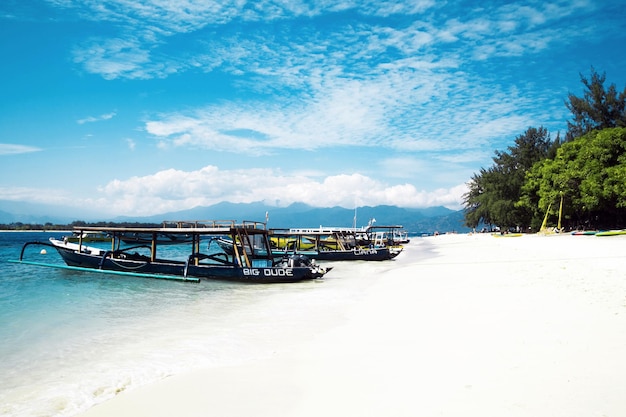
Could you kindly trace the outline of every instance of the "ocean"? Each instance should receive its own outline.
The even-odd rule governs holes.
[[[23,242],[64,236],[58,232],[0,232],[0,376],[0,416],[73,416],[122,392],[177,374],[200,368],[235,364],[266,357],[294,347],[342,319],[342,312],[376,280],[376,269],[389,267],[382,263],[340,263],[321,280],[290,284],[254,284],[207,281],[192,283],[132,277],[121,277],[6,262],[18,259]],[[40,247],[29,247],[23,259],[40,262],[63,263],[54,249],[46,247],[48,254],[39,254]]]

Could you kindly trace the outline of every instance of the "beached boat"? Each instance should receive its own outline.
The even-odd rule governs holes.
[[[385,234],[381,232],[373,234],[366,229],[321,227],[312,229],[308,228],[271,229],[271,240],[274,244],[273,249],[275,254],[284,253],[302,254],[313,259],[327,261],[346,261],[350,260],[379,261],[393,259],[404,249],[398,245],[389,245],[390,241],[385,238]],[[285,242],[285,246],[278,246],[275,242]]]
[[[595,236],[602,237],[613,236],[626,235],[626,229],[617,229],[615,230],[611,230],[601,231],[596,233]]]
[[[521,237],[524,235],[521,233],[492,233],[492,236],[495,237],[499,238],[504,237]]]
[[[592,236],[597,234],[599,232],[596,230],[583,230],[579,231],[573,231],[571,234],[574,236]]]
[[[67,266],[73,269],[82,269],[113,272],[138,276],[178,278],[187,280],[212,279],[249,282],[268,283],[294,282],[319,278],[323,276],[329,269],[321,267],[300,254],[289,254],[279,257],[272,253],[265,223],[245,221],[239,225],[233,221],[218,221],[193,224],[189,227],[163,228],[91,227],[78,227],[76,232],[101,232],[110,235],[110,250],[84,245],[82,241],[75,243],[52,238],[47,242],[26,242],[23,246],[19,262],[25,262],[23,258],[26,247],[30,245],[40,245],[53,247],[60,255]],[[158,255],[159,236],[178,234],[191,236],[190,252],[185,259],[163,259]],[[238,243],[230,254],[223,251],[210,251],[211,245],[203,252],[200,243],[202,239],[213,239],[222,236],[227,236]],[[144,244],[125,247],[121,245],[122,237],[134,232],[152,238],[149,245]],[[44,266],[55,266],[48,264],[40,264]]]

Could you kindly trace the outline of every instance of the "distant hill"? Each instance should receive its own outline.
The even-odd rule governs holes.
[[[141,217],[136,216],[130,217],[103,218],[85,213],[85,217],[69,217],[67,213],[72,211],[52,207],[23,204],[4,204],[0,203],[0,224],[8,224],[20,222],[27,224],[68,224],[77,220],[90,222],[101,221],[123,222],[160,223],[165,220],[173,221],[192,220],[248,220],[265,221],[266,212],[269,218],[268,226],[272,228],[284,228],[301,227],[316,228],[320,226],[353,227],[356,214],[356,227],[366,226],[371,219],[375,219],[377,225],[401,225],[412,234],[456,231],[465,232],[470,230],[463,226],[463,212],[451,210],[444,207],[433,207],[421,209],[414,209],[391,206],[360,207],[356,210],[339,207],[323,208],[312,207],[299,202],[283,208],[268,206],[260,202],[250,203],[234,203],[224,202],[206,207],[196,207],[192,209]],[[36,212],[47,214],[37,216]]]
[[[223,202],[215,205],[145,217],[120,217],[112,220],[119,221],[160,222],[166,220],[211,220],[216,219],[231,220],[253,220],[264,221],[267,212],[269,219],[268,226],[272,228],[281,228],[304,227],[315,228],[321,226],[350,227],[354,225],[355,213],[357,227],[366,226],[371,219],[375,219],[377,225],[402,225],[408,231],[412,233],[427,233],[455,231],[460,232],[466,232],[471,229],[463,226],[463,212],[451,210],[444,207],[433,207],[421,209],[410,209],[391,206],[360,207],[356,210],[339,207],[323,208],[312,207],[301,203],[296,203],[284,208],[272,207],[259,203],[233,203]]]

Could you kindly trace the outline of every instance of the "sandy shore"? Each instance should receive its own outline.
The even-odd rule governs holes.
[[[393,416],[482,416],[583,417],[626,416],[626,237],[569,236],[528,236],[498,239],[489,235],[447,235],[415,240],[396,261],[366,267],[378,277],[357,301],[336,314],[341,318],[318,334],[288,350],[278,350],[273,357],[234,366],[198,370],[189,374],[173,376],[155,384],[124,393],[83,413],[82,417],[195,416]]]

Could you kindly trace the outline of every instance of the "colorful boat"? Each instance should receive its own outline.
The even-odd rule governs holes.
[[[318,228],[271,229],[271,240],[276,243],[285,242],[285,246],[273,246],[274,254],[283,253],[290,253],[301,254],[316,260],[331,261],[351,261],[355,260],[372,261],[381,261],[393,259],[402,252],[403,246],[389,244],[393,241],[385,238],[385,233],[368,234],[368,229],[325,227]]]
[[[611,230],[598,232],[594,235],[597,236],[602,237],[611,236],[626,235],[626,229],[621,229],[619,230]]]

